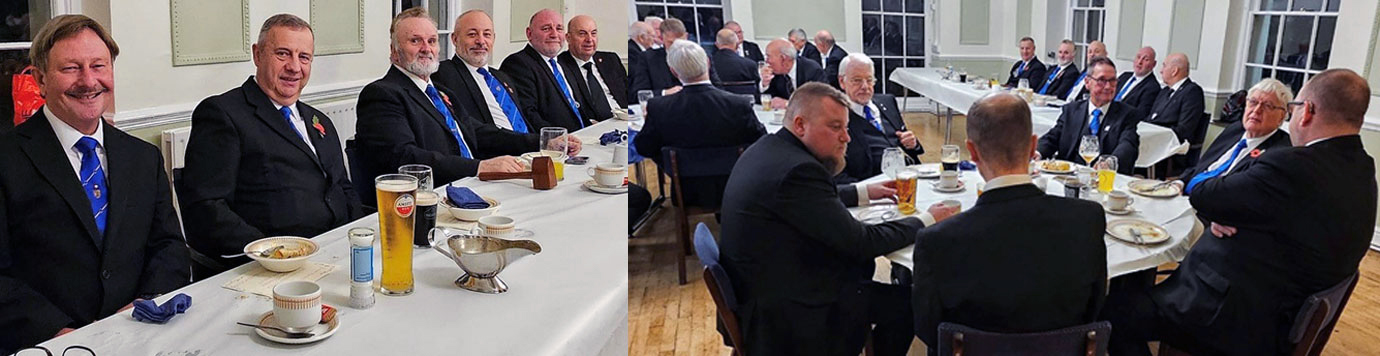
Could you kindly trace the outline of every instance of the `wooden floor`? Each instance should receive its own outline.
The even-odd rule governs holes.
[[[664,209],[629,241],[629,355],[731,355],[730,349],[721,345],[722,341],[715,329],[714,306],[701,277],[701,267],[695,256],[686,256],[689,284],[678,285],[675,259],[679,257],[674,211]],[[1370,250],[1362,261],[1360,281],[1342,315],[1323,355],[1380,355],[1380,253]],[[944,139],[942,120],[930,114],[910,113],[905,115],[906,125],[916,132],[928,153],[921,157],[922,162],[937,162],[939,149]],[[962,131],[965,120],[961,117],[955,117],[951,142],[961,142],[967,137]],[[704,221],[718,237],[719,229],[712,215],[691,218],[691,226]],[[913,347],[911,355],[924,355],[923,348]],[[657,195],[654,179],[647,188]],[[654,170],[648,170],[648,177],[654,177]]]

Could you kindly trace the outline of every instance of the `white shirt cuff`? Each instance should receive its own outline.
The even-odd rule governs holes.
[[[933,216],[928,212],[924,212],[919,215],[919,218],[926,227],[933,225],[936,222]]]
[[[857,191],[858,207],[864,207],[869,206],[871,201],[868,193],[867,184],[860,182],[854,184],[856,191]]]

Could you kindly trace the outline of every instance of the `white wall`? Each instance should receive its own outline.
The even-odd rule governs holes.
[[[191,110],[202,99],[238,86],[255,71],[251,61],[176,67],[172,66],[170,1],[111,0],[109,4],[110,32],[122,49],[115,66],[115,97],[116,121]],[[304,92],[309,93],[345,87],[361,86],[381,76],[388,68],[387,33],[391,15],[391,1],[366,1],[365,16],[365,53],[319,56],[313,61],[313,73]],[[259,27],[266,18],[278,13],[292,13],[309,21],[309,1],[250,0],[251,43],[256,38]],[[83,12],[100,10],[83,8]]]
[[[799,16],[801,12],[816,11],[832,13],[832,9],[794,8],[790,10],[764,14],[754,14],[753,8],[753,0],[724,0],[724,8],[726,20],[738,21],[743,30],[745,38],[757,43],[765,49],[766,44],[773,39],[786,37],[786,33],[760,33],[756,31],[754,19],[766,16],[776,16],[793,18]],[[847,34],[846,38],[838,33],[833,34],[838,40],[837,45],[851,53],[862,51],[862,18],[861,1],[847,1],[845,5],[844,12],[836,16],[844,16],[844,23]],[[799,27],[805,30],[808,36],[812,38],[818,29],[813,29],[807,24],[801,24]],[[634,19],[635,13],[625,15],[625,19]],[[625,31],[624,39],[628,38]]]

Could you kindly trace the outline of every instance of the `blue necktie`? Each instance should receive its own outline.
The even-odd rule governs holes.
[[[1023,62],[1021,66],[1017,69],[1015,76],[1019,77],[1027,67],[1029,62],[1027,61],[1028,62]]]
[[[103,236],[106,225],[108,189],[106,185],[106,177],[101,165],[96,149],[99,143],[92,137],[82,137],[75,145],[82,156],[79,175],[84,189],[90,202],[96,226],[101,236],[98,236],[98,240]]]
[[[1070,88],[1069,92],[1065,94],[1065,98],[1067,98],[1070,100],[1077,99],[1072,97],[1074,90],[1080,88],[1088,72],[1084,71],[1080,76],[1078,80],[1077,80],[1072,88]]]
[[[1102,113],[1101,109],[1095,109],[1092,113],[1092,119],[1090,123],[1089,129],[1091,134],[1095,136],[1099,134],[1100,120]]]
[[[1039,94],[1045,94],[1052,83],[1052,82],[1061,71],[1062,71],[1063,67],[1057,67],[1056,71],[1049,76],[1044,84],[1040,89]]]
[[[1129,78],[1125,86],[1119,91],[1114,100],[1120,102],[1123,97],[1129,90],[1136,80],[1134,75]]]
[[[302,132],[298,131],[296,127],[292,116],[292,112],[289,106],[284,106],[279,109],[279,111],[285,119],[287,123],[290,130],[297,134],[301,138],[306,139]]]
[[[461,133],[457,123],[451,112],[446,105],[433,85],[428,84],[425,91],[435,107],[445,118],[449,129],[459,145],[461,156],[468,158],[473,158],[465,141]]]
[[[581,129],[585,126],[582,117],[569,89],[566,81],[557,67],[557,63],[554,59],[550,59],[549,62],[558,86],[565,97],[580,124]]]
[[[500,82],[485,68],[479,68],[477,72],[483,76],[488,87],[504,113],[512,125],[513,131],[524,134],[529,132],[526,123],[517,107]]]
[[[1187,194],[1198,184],[1205,180],[1217,177],[1228,170],[1240,153],[1247,145],[1247,141],[1243,137],[1234,148],[1226,161],[1218,167],[1212,170],[1200,173],[1192,178],[1184,188],[1184,193]]]
[[[882,131],[885,133],[882,128],[880,120],[875,118],[871,111],[870,106],[864,106],[863,108],[864,114],[866,119],[876,127],[878,131]]]

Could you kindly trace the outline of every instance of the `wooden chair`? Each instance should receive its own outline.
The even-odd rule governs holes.
[[[712,234],[704,223],[698,223],[694,235],[694,245],[698,257],[704,267],[703,276],[708,291],[716,306],[718,319],[723,327],[723,332],[726,344],[734,347],[733,356],[744,356],[743,351],[736,346],[742,344],[743,337],[739,328],[736,313],[737,302],[733,287],[725,271],[719,263],[719,250],[716,242]]]
[[[733,146],[731,147],[694,148],[663,147],[662,152],[663,161],[670,166],[667,172],[671,177],[673,204],[677,208],[678,230],[678,242],[682,245],[684,255],[689,255],[691,251],[690,231],[688,217],[692,215],[714,213],[718,211],[719,206],[696,206],[692,204],[686,204],[685,193],[682,182],[682,178],[702,178],[727,177],[745,146]],[[679,257],[677,261],[680,285],[687,284],[685,258]],[[721,198],[723,191],[708,193]]]
[[[1106,320],[1052,331],[1031,333],[1009,334],[988,332],[953,323],[940,323],[939,328],[939,344],[936,348],[939,355],[1068,355],[1101,356],[1106,354],[1107,345],[1112,327]]]
[[[1358,281],[1358,271],[1338,284],[1309,296],[1304,303],[1296,317],[1289,334],[1289,340],[1296,346],[1290,354],[1296,356],[1316,356],[1321,355],[1338,319]],[[1162,356],[1174,356],[1189,355],[1189,353],[1176,349],[1166,343],[1161,342],[1158,354]]]

